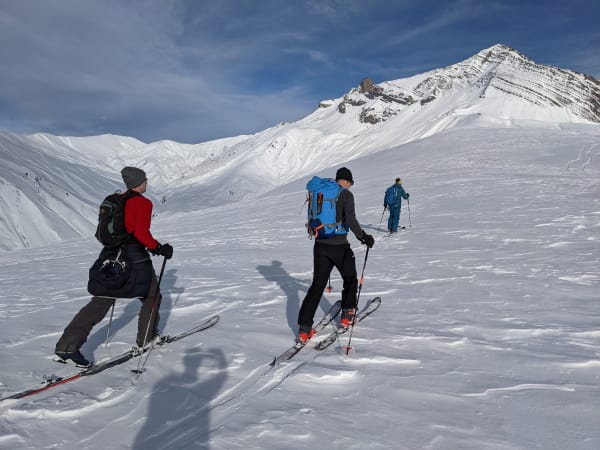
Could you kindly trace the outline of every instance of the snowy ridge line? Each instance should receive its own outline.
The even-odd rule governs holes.
[[[132,349],[122,353],[114,357],[110,357],[95,364],[88,368],[85,368],[77,372],[67,376],[61,377],[50,376],[45,378],[41,387],[28,389],[5,397],[0,398],[0,402],[7,400],[24,398],[73,381],[83,377],[96,374],[126,362],[135,357],[147,353],[153,346],[145,349],[140,353]],[[207,319],[201,323],[191,328],[178,333],[174,335],[168,335],[164,340],[156,346],[161,347],[184,338],[192,334],[208,329],[215,325],[221,319],[218,314]]]
[[[494,45],[459,63],[403,79],[362,84],[341,97],[324,102],[312,113],[293,123],[283,123],[252,135],[243,135],[196,144],[185,144],[165,140],[146,144],[133,138],[106,135],[76,138],[41,134],[21,136],[0,130],[0,201],[5,203],[0,214],[0,221],[6,224],[0,231],[0,252],[31,248],[92,235],[102,196],[122,187],[118,171],[125,165],[134,165],[145,170],[150,180],[149,196],[155,203],[155,214],[162,218],[168,214],[191,212],[259,197],[322,170],[457,128],[493,123],[503,127],[515,125],[516,121],[536,121],[542,127],[552,124],[599,124],[600,114],[597,105],[600,94],[600,83],[593,77],[554,67],[537,64],[509,46]],[[598,155],[580,154],[582,170],[591,168]]]

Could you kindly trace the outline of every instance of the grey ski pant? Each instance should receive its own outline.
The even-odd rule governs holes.
[[[55,348],[55,351],[70,352],[75,352],[85,343],[93,327],[103,319],[116,299],[107,297],[98,297],[94,296],[74,317],[65,329]],[[162,297],[159,289],[157,292],[158,284],[155,273],[153,273],[152,279],[148,293],[145,297],[140,299],[142,303],[138,320],[138,329],[136,341],[136,345],[143,345],[151,315],[153,320],[148,332],[148,341],[152,339],[158,333],[159,315],[159,309]],[[155,296],[157,301],[152,312]]]

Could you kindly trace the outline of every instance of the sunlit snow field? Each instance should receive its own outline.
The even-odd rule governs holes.
[[[159,213],[152,229],[158,239],[173,244],[176,256],[168,262],[162,284],[161,330],[166,333],[179,331],[214,313],[222,315],[216,327],[151,353],[146,372],[134,383],[130,372],[137,360],[30,398],[0,402],[0,447],[8,449],[191,449],[599,449],[600,440],[600,130],[593,126],[530,126],[518,128],[462,127],[347,163],[356,181],[353,188],[359,221],[377,240],[368,257],[360,304],[375,296],[382,296],[382,308],[355,328],[349,357],[340,350],[348,337],[321,353],[307,347],[290,362],[270,370],[268,362],[294,342],[297,312],[312,277],[312,245],[304,230],[304,178],[259,198],[188,213]],[[0,260],[0,396],[37,385],[44,374],[66,374],[73,370],[51,361],[54,345],[68,321],[87,300],[87,270],[100,250],[92,236],[40,248],[3,253]],[[95,327],[82,351],[97,360],[122,352],[134,342],[139,301],[118,300],[109,345],[105,347],[108,319]],[[407,228],[389,238],[380,229],[384,190],[400,175],[412,201],[402,207],[401,224]],[[341,280],[335,271],[332,277],[333,293],[324,295],[316,319],[340,296]],[[351,237],[359,272],[365,259],[365,248]],[[339,165],[318,174],[332,177]],[[177,199],[172,198],[168,211],[178,210]]]

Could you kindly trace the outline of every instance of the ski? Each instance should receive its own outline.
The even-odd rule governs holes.
[[[41,386],[29,389],[1,398],[0,402],[9,399],[17,399],[40,393],[57,386],[65,384],[83,377],[93,375],[115,366],[122,364],[129,360],[150,350],[153,347],[147,347],[141,352],[136,349],[131,349],[121,354],[104,360],[97,363],[93,363],[90,367],[84,368],[76,373],[62,377],[53,375],[49,376],[45,376]],[[156,347],[161,347],[165,345],[182,339],[190,335],[210,328],[216,324],[220,318],[219,314],[209,318],[192,328],[185,330],[174,335],[168,335],[160,342],[154,345]]]
[[[378,309],[381,304],[381,297],[375,297],[367,303],[365,307],[358,312],[355,318],[355,325],[359,323]],[[350,327],[346,328],[341,328],[337,330],[332,332],[323,339],[316,344],[315,349],[318,350],[324,350],[332,344],[337,340],[339,336],[344,334],[351,328]]]
[[[323,317],[314,327],[316,334],[324,329],[339,313],[341,309],[341,300],[339,300],[333,304],[329,310]],[[278,356],[273,359],[271,366],[275,366],[281,363],[290,359],[303,349],[309,341],[305,343],[297,342],[297,343]]]
[[[399,232],[403,230],[407,230],[408,229],[404,226],[398,227],[398,230],[395,232],[390,232],[389,230],[382,236],[385,237],[390,237]]]

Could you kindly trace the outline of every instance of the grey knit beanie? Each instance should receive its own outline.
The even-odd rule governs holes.
[[[146,179],[146,173],[141,169],[135,167],[127,166],[122,169],[121,172],[122,177],[127,189],[132,189],[137,187],[143,183]]]

